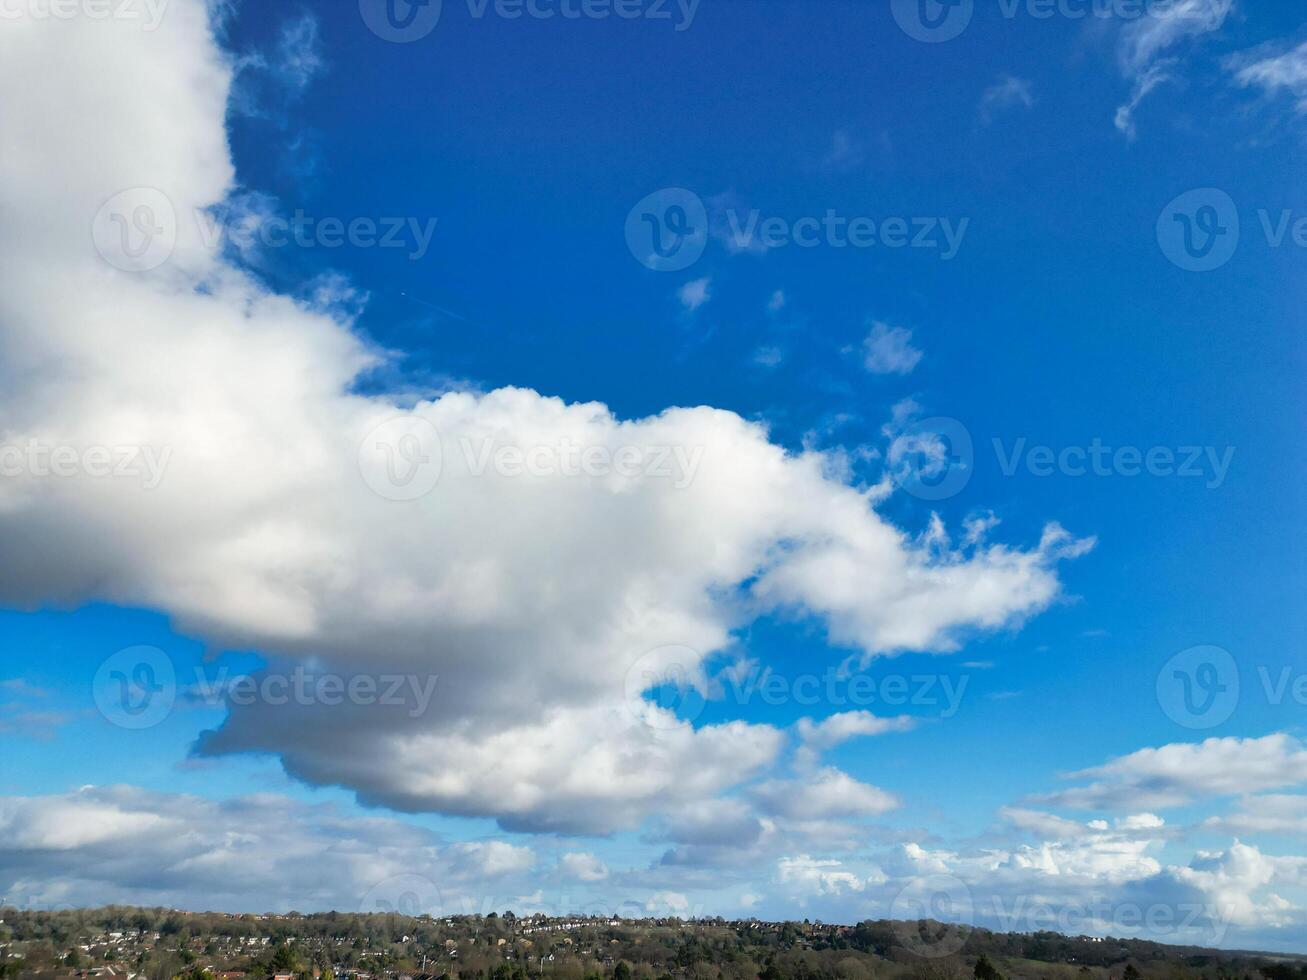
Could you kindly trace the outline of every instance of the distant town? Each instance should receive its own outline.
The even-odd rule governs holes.
[[[448,980],[890,980],[1307,980],[1307,957],[1223,951],[1129,939],[1039,933],[1003,933],[935,922],[868,921],[853,925],[745,920],[494,914],[440,917],[375,913],[235,914],[110,907],[84,910],[0,910],[0,980]]]

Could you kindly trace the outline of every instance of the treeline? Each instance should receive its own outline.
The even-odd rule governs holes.
[[[363,970],[382,980],[425,972],[452,980],[1307,980],[1307,963],[1300,958],[1263,956],[1118,938],[1099,940],[1050,932],[1002,933],[932,922],[865,921],[848,928],[809,922],[763,923],[720,920],[589,920],[576,929],[526,932],[512,914],[433,919],[389,914],[322,913],[245,916],[120,907],[84,910],[0,910],[0,943],[21,943],[24,959],[0,954],[0,980],[45,979],[51,968],[84,966],[75,946],[112,931],[139,938],[129,962],[147,980],[211,980],[202,968],[245,970],[255,980],[273,973],[291,973],[301,980],[335,980],[333,969]],[[268,939],[267,945],[241,943],[242,939]]]

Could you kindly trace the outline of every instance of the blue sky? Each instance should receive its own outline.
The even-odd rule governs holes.
[[[13,559],[0,580],[0,731],[7,761],[0,775],[0,896],[28,905],[129,901],[232,908],[352,908],[433,881],[444,908],[581,906],[849,921],[910,913],[946,878],[968,892],[959,916],[1003,928],[1011,898],[1038,896],[1058,915],[1103,900],[1113,914],[1071,930],[1120,934],[1135,903],[1202,914],[1157,938],[1307,951],[1307,746],[1303,745],[1302,504],[1302,263],[1305,25],[1293,6],[1192,0],[1163,4],[960,4],[961,34],[934,43],[909,36],[913,4],[714,0],[630,18],[504,16],[446,0],[430,34],[393,44],[368,27],[381,5],[235,5],[171,0],[156,23],[19,15],[2,99],[30,151],[2,172],[5,201],[18,214],[2,245],[59,286],[16,288],[3,304],[5,445],[75,446],[79,472],[55,477],[15,449],[0,489],[0,536]],[[436,677],[424,709],[194,702],[192,683],[294,672]],[[481,471],[463,446],[556,446],[560,433],[585,445],[703,452],[683,487],[646,468],[636,479]],[[637,201],[667,228],[669,189],[704,208],[685,267],[661,272],[627,238]],[[135,730],[106,701],[110,662],[172,670],[159,723]],[[400,247],[281,243],[266,231],[294,217],[395,226]],[[436,431],[444,468],[418,500],[375,480]],[[227,833],[246,833],[252,853],[311,855],[270,883],[205,879],[236,862]],[[90,473],[89,444],[167,452],[158,484]],[[113,243],[163,208],[167,255],[143,267]],[[825,217],[874,222],[877,243],[856,248],[815,231]],[[1214,216],[1223,230],[1209,270],[1178,234]],[[47,77],[72,44],[101,93]],[[190,851],[145,853],[169,824],[191,831]],[[754,215],[780,229],[772,246],[730,237]],[[936,247],[886,244],[889,218]],[[362,841],[377,858],[370,874],[340,855]],[[285,812],[282,840],[250,814]],[[695,683],[639,686],[633,671]],[[1081,471],[1100,445],[1104,472]]]

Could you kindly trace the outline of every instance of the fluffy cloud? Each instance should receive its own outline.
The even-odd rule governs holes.
[[[1283,928],[1307,923],[1301,908],[1295,906],[1271,889],[1302,888],[1307,882],[1307,858],[1268,856],[1257,847],[1235,841],[1226,851],[1199,852],[1188,866],[1167,868],[1161,879],[1183,897],[1187,890],[1198,900],[1212,908],[1214,917],[1224,922],[1246,927],[1261,926]]]
[[[117,902],[247,911],[253,894],[271,909],[312,908],[377,911],[418,901],[418,911],[476,911],[495,897],[485,889],[508,888],[507,880],[532,868],[536,856],[530,849],[498,840],[443,843],[430,833],[391,819],[345,817],[332,805],[309,806],[281,796],[265,795],[215,801],[121,787],[90,787],[58,796],[0,798],[0,900],[26,905],[88,905]]]
[[[1040,798],[1051,805],[1088,809],[1159,808],[1176,807],[1199,799],[1257,792],[1307,782],[1307,747],[1290,735],[1279,733],[1259,738],[1212,738],[1199,743],[1176,743],[1156,748],[1147,748],[1113,760],[1103,765],[1072,774],[1070,778],[1096,780],[1086,786],[1072,788]]]
[[[815,859],[807,855],[781,858],[777,864],[778,879],[782,885],[788,886],[804,895],[816,895],[839,894],[846,891],[861,891],[867,883],[856,874],[843,869],[839,861],[828,859]]]
[[[693,312],[711,299],[711,277],[704,277],[686,283],[680,287],[677,294],[679,301],[686,310]]]
[[[740,847],[752,845],[758,841],[764,830],[763,825],[753,811],[744,801],[737,799],[713,799],[675,809],[663,818],[661,832],[653,836],[653,840],[667,840],[682,844],[718,847]]]
[[[1300,898],[1307,885],[1307,858],[1277,855],[1238,840],[1223,849],[1199,851],[1184,863],[1165,863],[1158,854],[1169,834],[1161,819],[1148,813],[1081,823],[1017,808],[1002,813],[1034,843],[972,848],[931,846],[910,842],[875,854],[864,845],[819,850],[794,847],[799,838],[762,818],[763,832],[737,849],[740,861],[723,860],[724,849],[695,844],[710,861],[664,860],[645,870],[613,870],[592,851],[566,851],[558,855],[555,873],[543,873],[534,849],[500,839],[451,842],[396,819],[349,816],[334,805],[310,805],[271,794],[217,801],[118,786],[48,796],[0,798],[0,901],[49,906],[116,901],[224,909],[248,909],[249,894],[259,894],[267,909],[404,909],[438,912],[580,909],[680,915],[703,908],[706,894],[765,891],[764,914],[793,915],[797,905],[823,917],[880,917],[895,907],[933,909],[947,895],[952,917],[987,927],[1152,936],[1166,941],[1230,945],[1284,945],[1306,923]],[[697,822],[748,818],[747,806],[731,800],[712,802]],[[762,867],[773,869],[769,885],[757,877]],[[558,897],[540,890],[541,883],[561,889]]]
[[[899,801],[890,793],[854,779],[838,769],[826,767],[795,779],[769,780],[754,788],[750,794],[766,813],[798,821],[816,821],[834,818],[861,818],[881,815],[899,806]]]
[[[832,748],[854,737],[879,735],[883,733],[907,731],[915,726],[915,721],[911,716],[881,717],[865,710],[858,710],[837,713],[819,721],[806,718],[800,720],[797,725],[798,736],[804,745],[818,751]]]
[[[932,909],[945,896],[956,919],[999,930],[1054,930],[1069,933],[1145,936],[1169,942],[1224,946],[1258,937],[1257,942],[1283,945],[1304,918],[1301,907],[1284,896],[1302,891],[1307,858],[1271,856],[1254,846],[1235,841],[1223,851],[1199,851],[1187,864],[1166,864],[1156,855],[1169,837],[1160,817],[1140,813],[1109,824],[1101,820],[1083,824],[1034,811],[1007,808],[1002,814],[1010,823],[1038,837],[1037,843],[963,851],[904,844],[881,858],[885,883],[864,893],[869,902],[883,896],[914,896],[914,908]]]
[[[768,726],[739,723],[694,728],[645,703],[630,676],[671,644],[692,676],[751,618],[776,610],[825,619],[833,638],[872,655],[904,649],[947,650],[967,630],[1000,628],[1046,608],[1060,592],[1054,565],[1068,553],[1059,534],[1032,548],[997,546],[944,555],[879,517],[869,494],[834,477],[823,454],[785,452],[759,424],[704,406],[623,421],[599,403],[570,404],[523,389],[435,392],[419,399],[359,393],[359,379],[387,359],[353,329],[354,293],[322,284],[301,300],[274,293],[207,241],[197,214],[226,202],[237,186],[224,127],[234,67],[217,43],[203,0],[175,0],[156,33],[116,20],[11,21],[0,38],[0,128],[25,135],[0,161],[0,255],[12,284],[0,297],[0,432],[6,445],[150,447],[168,462],[156,489],[126,479],[53,479],[34,470],[0,484],[0,547],[27,558],[0,568],[0,600],[10,604],[109,602],[163,610],[211,645],[264,651],[274,672],[305,663],[346,675],[392,672],[439,678],[427,711],[319,704],[232,704],[228,719],[198,743],[199,753],[273,752],[297,778],[351,788],[367,801],[405,809],[497,817],[506,827],[601,832],[634,825],[654,811],[710,798],[773,763],[784,737]],[[101,253],[145,227],[175,228],[169,260],[148,272],[123,272],[97,254],[87,230],[96,214]],[[600,472],[570,470],[565,446],[636,464]],[[536,463],[513,467],[496,453],[505,446]],[[879,798],[863,790],[853,809],[874,810]],[[900,344],[897,365],[916,353]]]
[[[593,882],[600,881],[608,877],[609,873],[608,867],[594,855],[586,852],[570,852],[563,855],[559,861],[559,868],[565,875],[584,882]]]

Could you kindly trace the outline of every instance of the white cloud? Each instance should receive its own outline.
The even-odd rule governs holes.
[[[868,371],[877,374],[909,374],[923,357],[922,351],[911,346],[912,330],[893,326],[877,320],[863,342],[864,365]]]
[[[1005,807],[999,810],[1000,817],[1015,828],[1037,834],[1046,839],[1063,839],[1080,837],[1087,833],[1086,826],[1076,821],[1060,817],[1046,812],[1017,807]]]
[[[221,801],[117,786],[89,787],[63,795],[0,798],[0,900],[30,905],[72,902],[80,906],[114,902],[248,911],[252,895],[270,909],[335,908],[350,911],[394,907],[402,894],[422,893],[426,911],[478,909],[500,880],[528,872],[536,859],[531,849],[495,839],[443,844],[434,835],[392,819],[347,817],[332,805],[310,806],[282,796],[258,795]]]
[[[1133,90],[1127,102],[1118,107],[1114,115],[1114,124],[1118,131],[1130,139],[1134,139],[1137,134],[1137,130],[1134,120],[1134,114],[1141,102],[1157,87],[1173,80],[1172,70],[1174,61],[1166,61],[1147,67],[1136,79]]]
[[[886,717],[877,716],[866,710],[858,710],[833,714],[818,722],[808,718],[800,719],[797,725],[798,736],[805,745],[819,751],[834,747],[854,737],[906,731],[914,727],[915,721],[910,716]]]
[[[1307,795],[1265,794],[1243,798],[1240,802],[1238,812],[1209,818],[1204,824],[1209,828],[1238,834],[1277,833],[1307,835]]]
[[[1243,87],[1257,87],[1269,95],[1284,93],[1293,97],[1298,113],[1307,113],[1307,41],[1292,49],[1275,55],[1239,55],[1227,60],[1227,66],[1233,70],[1237,84]]]
[[[1177,0],[1173,3],[1151,5],[1145,14],[1125,22],[1119,39],[1118,54],[1124,69],[1138,71],[1155,61],[1158,56],[1183,40],[1220,30],[1233,5],[1233,0]]]
[[[679,916],[690,911],[690,902],[684,894],[673,891],[660,891],[652,896],[645,904],[645,911],[651,915],[660,916]]]
[[[707,800],[677,808],[665,815],[662,821],[663,833],[654,839],[666,839],[681,844],[721,847],[742,847],[756,844],[763,832],[763,825],[745,802],[734,798]]]
[[[327,66],[321,50],[319,22],[311,14],[301,13],[283,23],[274,46],[268,52],[252,51],[233,62],[236,70],[232,95],[232,109],[244,116],[263,118],[284,128],[291,105],[302,95],[309,85]],[[295,138],[287,142],[293,146]]]
[[[610,873],[607,866],[593,854],[586,852],[570,852],[563,855],[559,861],[560,870],[569,877],[585,882],[596,882],[606,879]]]
[[[1178,891],[1189,890],[1214,909],[1214,914],[1224,921],[1244,926],[1300,927],[1307,922],[1301,908],[1294,906],[1270,888],[1302,888],[1307,882],[1307,858],[1269,856],[1255,846],[1235,841],[1227,850],[1216,852],[1199,852],[1188,866],[1168,868],[1163,878]]]
[[[5,443],[144,446],[171,453],[161,484],[147,493],[136,481],[17,476],[0,484],[0,548],[28,559],[0,567],[0,600],[15,605],[105,602],[160,610],[212,647],[260,650],[274,672],[308,662],[341,675],[393,673],[438,679],[428,708],[311,704],[231,704],[228,719],[199,742],[199,753],[269,752],[306,782],[345,786],[370,804],[498,818],[507,828],[608,832],[720,794],[773,766],[785,737],[771,726],[740,723],[695,728],[644,702],[628,681],[648,653],[674,643],[692,676],[752,618],[778,610],[826,620],[833,638],[871,656],[905,649],[948,650],[964,632],[1005,627],[1047,607],[1060,593],[1055,564],[1069,553],[1047,537],[1034,549],[994,546],[971,556],[943,555],[878,516],[873,495],[843,482],[821,452],[786,453],[759,424],[704,406],[622,421],[599,403],[568,403],[524,389],[363,395],[356,382],[386,361],[350,320],[359,297],[334,289],[308,303],[274,293],[206,244],[194,213],[225,202],[237,186],[224,128],[234,66],[215,41],[203,0],[174,0],[155,34],[118,21],[12,21],[0,37],[0,129],[25,135],[0,161],[0,258],[13,284],[0,295],[0,415]],[[171,260],[147,273],[124,273],[97,256],[86,230],[105,202],[131,187],[155,187],[178,220]],[[632,475],[519,474],[477,469],[482,448],[566,445],[654,455],[670,448],[703,460],[688,484],[642,470]],[[404,447],[377,436],[393,420],[406,431],[435,431],[443,466],[433,489],[414,500],[390,500],[373,491]]]
[[[843,869],[839,861],[830,859],[816,859],[806,855],[780,858],[777,864],[778,878],[781,884],[789,886],[803,895],[815,895],[838,894],[848,891],[861,891],[865,886],[864,880],[854,873]]]
[[[530,848],[514,845],[501,841],[485,841],[451,845],[447,852],[472,875],[479,877],[490,877],[529,871],[535,865],[536,855]]]
[[[1014,849],[1004,866],[1020,870],[1031,870],[1054,876],[1079,876],[1105,882],[1118,883],[1148,878],[1161,870],[1161,864],[1146,852],[1158,846],[1159,840],[1130,834],[1103,831],[1077,834],[1073,839],[1045,841],[1034,847],[1023,845]]]
[[[881,815],[899,806],[900,801],[891,794],[877,787],[858,781],[838,769],[827,767],[794,779],[769,780],[753,788],[750,794],[765,813],[799,821],[818,821],[833,818],[861,818]]]
[[[1096,780],[1088,785],[1064,790],[1041,798],[1045,802],[1059,806],[1092,809],[1163,808],[1180,806],[1200,799],[1258,792],[1307,782],[1307,747],[1291,736],[1279,733],[1259,738],[1211,738],[1199,743],[1175,743],[1157,748],[1145,748],[1099,766],[1072,774],[1070,778]]]
[[[1133,116],[1144,98],[1161,84],[1174,80],[1179,76],[1182,62],[1178,56],[1162,56],[1183,42],[1219,30],[1231,9],[1234,0],[1177,0],[1173,3],[1150,5],[1143,15],[1127,21],[1121,30],[1118,42],[1118,57],[1122,72],[1133,84],[1131,95],[1116,111],[1114,122],[1117,129],[1130,139],[1137,133]]]
[[[689,311],[694,311],[706,303],[711,297],[710,289],[711,285],[711,277],[704,277],[688,282],[681,286],[678,292],[678,298],[683,307]]]
[[[1031,81],[1004,74],[983,92],[979,103],[978,112],[981,122],[987,124],[991,122],[996,115],[1006,110],[1019,107],[1030,108],[1035,104]]]

